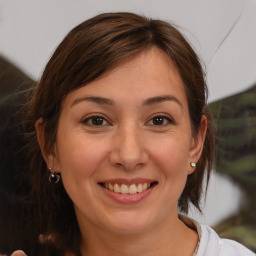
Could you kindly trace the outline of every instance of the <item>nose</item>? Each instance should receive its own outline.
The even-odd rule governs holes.
[[[140,133],[139,128],[130,127],[126,127],[123,129],[119,129],[114,135],[112,147],[109,157],[111,164],[127,171],[132,171],[138,169],[146,164],[149,158],[144,145],[143,141],[143,137]]]

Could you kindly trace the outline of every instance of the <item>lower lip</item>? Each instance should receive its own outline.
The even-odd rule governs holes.
[[[132,204],[140,202],[150,195],[154,187],[149,188],[146,190],[142,192],[134,194],[126,194],[116,193],[103,187],[102,186],[103,191],[109,196],[116,201],[120,203],[127,204]]]

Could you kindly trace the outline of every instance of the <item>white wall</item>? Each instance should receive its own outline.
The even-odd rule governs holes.
[[[131,11],[154,17],[168,20],[178,24],[201,56],[207,67],[208,79],[211,101],[245,89],[256,81],[256,52],[255,48],[256,42],[256,0],[131,0],[127,1],[121,0],[0,0],[0,54],[7,57],[35,79],[39,78],[44,66],[54,49],[68,31],[77,24],[90,17],[102,12],[125,11]],[[233,186],[228,179],[218,176],[214,176],[211,181],[210,191],[204,211],[205,215],[202,220],[212,224],[238,209],[241,195],[238,188]]]

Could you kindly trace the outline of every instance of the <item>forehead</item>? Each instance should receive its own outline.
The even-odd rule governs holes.
[[[65,104],[70,104],[76,98],[84,94],[90,95],[94,95],[122,100],[125,101],[130,98],[139,99],[160,95],[171,94],[187,105],[185,92],[183,83],[178,71],[171,59],[161,50],[153,46],[152,48],[131,59],[121,62],[110,71],[98,79],[93,81],[86,85],[69,93],[65,100]]]

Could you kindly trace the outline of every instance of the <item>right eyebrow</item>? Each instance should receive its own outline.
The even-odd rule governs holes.
[[[143,104],[144,105],[148,106],[151,105],[157,104],[165,101],[172,101],[176,103],[182,108],[183,108],[182,103],[175,97],[171,95],[161,95],[163,96],[158,96],[149,98],[144,101]]]
[[[92,102],[103,105],[111,105],[111,106],[115,104],[113,100],[107,98],[95,96],[86,96],[84,97],[78,98],[73,101],[71,105],[71,107],[72,107],[77,104],[81,102],[86,101]]]

